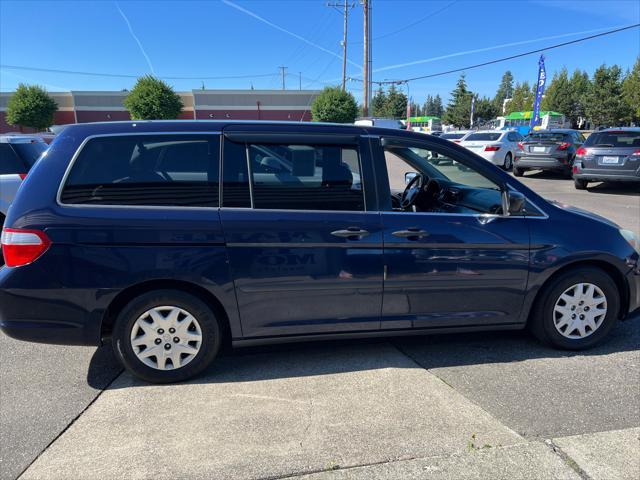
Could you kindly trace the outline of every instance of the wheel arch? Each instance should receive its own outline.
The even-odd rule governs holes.
[[[195,296],[209,306],[220,320],[222,333],[222,343],[225,347],[231,345],[231,329],[229,317],[221,301],[212,293],[206,289],[196,284],[185,281],[172,279],[162,279],[145,281],[128,287],[119,293],[110,303],[103,316],[100,329],[100,340],[103,342],[110,337],[116,319],[118,315],[127,304],[135,297],[155,290],[178,290]]]
[[[582,267],[590,267],[597,268],[605,272],[614,282],[620,295],[620,309],[618,313],[618,318],[623,318],[626,314],[629,304],[629,289],[623,273],[611,263],[603,260],[590,259],[588,260],[577,260],[564,265],[559,268],[546,278],[536,293],[527,313],[527,325],[531,321],[532,313],[546,290],[555,278],[569,271]]]

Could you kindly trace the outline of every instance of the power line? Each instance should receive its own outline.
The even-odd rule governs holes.
[[[640,23],[612,30],[553,45],[493,60],[464,67],[436,73],[403,79],[395,80],[375,81],[374,83],[381,85],[388,84],[401,84],[423,79],[430,78],[473,69],[514,59],[534,54],[539,53],[569,45],[620,32],[635,28],[640,27]],[[362,82],[364,80],[358,78],[350,77],[349,80]]]
[[[398,29],[381,35],[373,38],[373,40],[377,40],[389,37],[396,34],[404,31],[438,14],[452,6],[460,0],[454,0],[437,10],[413,22]],[[354,44],[362,43],[358,42]]]
[[[136,79],[142,75],[92,72],[43,68],[14,65],[0,64],[0,68],[12,70],[18,70],[42,72],[79,75],[101,77],[126,78],[131,78]],[[158,78],[169,80],[212,80],[235,79],[256,78],[280,76],[280,73],[269,73],[267,74],[239,75],[221,76],[158,76]]]

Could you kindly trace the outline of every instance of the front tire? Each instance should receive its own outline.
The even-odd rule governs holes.
[[[617,286],[610,276],[600,269],[591,267],[580,267],[566,272],[553,279],[544,287],[532,311],[529,326],[532,332],[541,342],[561,349],[578,350],[590,348],[603,340],[614,326],[619,315],[620,301]]]
[[[221,342],[221,330],[219,322],[212,310],[200,299],[188,293],[176,290],[157,290],[139,296],[126,305],[117,317],[113,331],[113,347],[116,356],[131,374],[146,381],[154,383],[166,383],[183,381],[200,373],[212,362],[219,350]]]

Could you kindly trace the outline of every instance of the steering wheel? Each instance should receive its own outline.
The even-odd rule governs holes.
[[[417,173],[415,177],[410,180],[410,181],[406,186],[403,192],[400,200],[400,204],[403,209],[408,209],[414,205],[419,195],[422,190],[422,186],[424,182],[424,178],[421,173]]]
[[[430,178],[423,190],[424,194],[424,199],[431,204],[435,202],[442,193],[443,188],[439,181],[434,178]]]

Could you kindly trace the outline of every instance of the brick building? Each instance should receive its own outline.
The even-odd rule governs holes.
[[[189,92],[178,92],[182,100],[184,107],[179,119],[219,119],[311,121],[310,107],[313,100],[320,92],[315,90],[194,90]],[[59,125],[88,122],[130,120],[130,116],[122,103],[129,92],[89,91],[73,91],[69,92],[52,92],[48,94],[58,103],[58,110],[54,116],[54,124]],[[0,133],[19,131],[20,128],[6,124],[6,105],[13,92],[1,92],[0,97]]]

